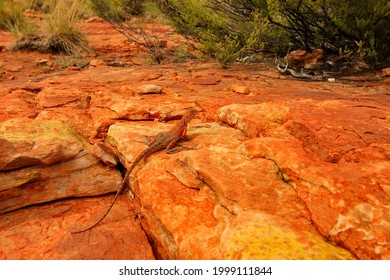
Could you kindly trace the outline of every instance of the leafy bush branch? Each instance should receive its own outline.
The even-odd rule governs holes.
[[[280,54],[285,53],[291,44],[296,49],[312,50],[316,48],[322,48],[331,53],[337,53],[341,50],[348,50],[351,56],[375,65],[386,65],[390,63],[389,58],[390,50],[387,45],[390,40],[390,1],[384,0],[243,0],[154,0],[160,9],[169,19],[179,32],[192,38],[203,44],[205,51],[220,60],[223,66],[234,61],[237,57],[242,56],[249,52],[261,52],[268,51]]]

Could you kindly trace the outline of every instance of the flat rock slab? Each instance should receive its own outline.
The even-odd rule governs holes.
[[[309,98],[285,102],[267,102],[255,105],[234,104],[220,108],[217,113],[221,121],[231,127],[225,127],[215,123],[196,123],[195,119],[188,128],[189,142],[183,144],[191,149],[172,155],[161,152],[150,156],[133,174],[135,193],[141,200],[141,212],[145,215],[147,223],[143,226],[151,233],[161,258],[176,259],[224,259],[228,258],[275,259],[387,259],[389,255],[390,228],[388,207],[389,203],[389,136],[383,126],[388,111],[381,107],[360,107],[349,101],[316,101]],[[147,135],[153,135],[168,128],[138,124],[118,124],[110,128],[109,135],[111,142],[130,161],[147,146],[137,141]],[[350,117],[368,113],[372,117],[355,119]],[[343,130],[349,132],[339,136]]]
[[[101,224],[90,231],[76,234],[70,232],[82,229],[92,224],[99,219],[112,200],[113,196],[104,197],[66,200],[39,206],[33,206],[8,213],[0,216],[0,259],[13,260],[97,260],[105,259],[140,260],[149,260],[154,259],[153,253],[146,236],[136,220],[135,213],[130,210],[128,201],[123,197],[119,198],[112,211]]]
[[[219,83],[220,81],[220,79],[219,78],[210,76],[211,77],[203,77],[187,78],[184,80],[188,83],[192,85],[205,85],[203,86],[211,85],[215,85]]]
[[[155,120],[168,121],[166,120],[178,119],[190,108],[197,108],[198,106],[193,102],[189,102],[183,99],[171,100],[166,100],[164,96],[141,95],[143,97],[134,97],[123,94],[123,87],[117,90],[103,91],[94,94],[91,100],[90,114],[92,118],[93,125],[98,134],[106,134],[110,126],[121,120],[140,121]]]
[[[282,181],[273,161],[262,159],[251,160],[242,156],[237,150],[247,138],[240,130],[224,127],[216,123],[197,123],[195,119],[189,127],[187,135],[190,141],[181,143],[188,149],[175,154],[169,155],[162,151],[148,157],[133,173],[133,188],[141,203],[141,210],[146,219],[143,226],[150,234],[159,257],[163,259],[321,259],[354,259],[353,255],[347,251],[326,242],[310,223],[309,214],[292,188]],[[108,134],[111,141],[126,158],[132,160],[146,145],[136,142],[145,135],[167,130],[170,125],[162,124],[154,128],[141,124],[118,124],[111,127]],[[281,236],[281,231],[287,235]]]
[[[350,101],[331,100],[327,101],[317,101],[310,99],[302,99],[294,102],[269,102],[257,105],[230,105],[220,109],[220,117],[222,121],[241,130],[254,138],[244,142],[238,150],[244,155],[254,159],[265,159],[274,163],[282,180],[294,190],[309,212],[312,220],[320,234],[336,244],[341,244],[361,259],[389,259],[390,228],[388,207],[389,203],[390,145],[390,134],[384,124],[389,125],[389,110],[380,105],[362,106]]]
[[[4,121],[8,119],[13,118],[16,116],[20,117],[33,118],[37,115],[38,112],[34,106],[34,100],[35,96],[30,92],[23,90],[17,90],[11,91],[7,90],[3,90],[2,91],[0,87],[0,121]]]
[[[50,165],[54,163],[64,161],[76,157],[84,148],[83,143],[77,139],[75,133],[66,125],[60,121],[44,121],[42,122],[29,119],[18,118],[20,119],[11,119],[4,122],[0,123],[0,171],[4,171],[16,169],[33,165]]]
[[[119,171],[110,168],[101,163],[89,150],[89,145],[81,138],[67,125],[60,121],[44,121],[20,118],[22,119],[13,119],[0,123],[0,180],[0,214],[27,206],[71,197],[99,195],[115,191],[119,186],[121,178]]]

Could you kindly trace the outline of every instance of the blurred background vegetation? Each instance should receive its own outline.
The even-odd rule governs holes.
[[[34,49],[46,51],[55,51],[73,54],[79,54],[87,49],[86,41],[77,24],[79,19],[97,15],[104,19],[129,39],[147,48],[155,58],[156,62],[161,62],[162,56],[154,37],[145,32],[141,22],[150,21],[172,24],[177,32],[197,43],[197,47],[206,55],[217,59],[224,67],[235,61],[252,55],[265,54],[284,56],[289,50],[302,49],[310,51],[317,48],[323,48],[327,54],[342,55],[349,57],[353,61],[363,61],[373,67],[384,67],[390,64],[388,43],[390,39],[390,1],[386,0],[110,0],[39,0],[0,0],[0,28],[7,29],[18,39],[44,35],[42,41]],[[27,9],[43,13],[44,27],[36,26],[25,14]]]
[[[390,1],[386,0],[154,0],[157,5],[179,32],[200,41],[210,55],[214,55],[222,64],[231,62],[247,53],[266,52],[274,53],[279,55],[286,54],[289,48],[310,50],[321,48],[330,53],[347,55],[354,59],[363,60],[372,65],[381,66],[389,64],[390,18]]]

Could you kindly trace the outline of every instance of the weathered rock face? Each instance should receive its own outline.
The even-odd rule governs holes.
[[[325,60],[324,50],[320,49],[315,49],[311,52],[304,50],[299,50],[293,51],[287,56],[287,60],[290,67],[297,68],[315,68],[320,66],[324,64]]]
[[[326,102],[305,100],[290,102],[268,102],[257,105],[229,105],[218,110],[220,119],[236,129],[223,127],[216,123],[193,124],[188,133],[191,142],[183,144],[192,149],[173,155],[162,153],[150,156],[145,166],[134,173],[137,178],[134,185],[136,194],[141,200],[141,211],[146,217],[145,227],[154,241],[158,257],[176,259],[346,259],[356,258],[367,259],[389,259],[390,230],[388,206],[389,200],[389,152],[388,148],[389,134],[383,133],[382,124],[376,124],[375,118],[348,119],[368,112],[345,102]],[[145,125],[118,125],[110,127],[109,138],[130,161],[146,146],[130,142],[165,129],[159,128],[152,133],[150,127]],[[354,130],[355,133],[345,135],[343,140],[352,146],[337,146],[338,161],[333,160],[336,146],[330,139],[334,136],[327,130],[323,134],[318,125],[333,127],[333,133],[343,129]],[[387,112],[379,108],[366,109],[373,115],[386,119]],[[351,149],[360,153],[360,161],[350,159]],[[309,113],[316,116],[316,122],[301,119]],[[302,110],[301,102],[309,105]],[[362,141],[354,140],[361,134]],[[365,134],[366,129],[372,133]],[[339,122],[344,117],[344,123]]]
[[[100,218],[111,201],[111,197],[80,200],[62,200],[66,198],[85,196],[96,196],[116,191],[121,181],[119,172],[103,165],[89,150],[88,145],[67,125],[60,121],[44,121],[18,118],[0,123],[0,249],[0,259],[153,259],[153,253],[145,235],[136,221],[134,211],[130,211],[128,204],[122,200],[116,204],[111,215],[105,220],[106,226],[96,228],[91,235],[87,233],[72,234],[72,232],[85,228]],[[108,236],[115,241],[110,243],[105,241]],[[61,200],[52,204],[41,204]]]
[[[155,257],[166,259],[389,259],[389,158],[388,107],[377,104],[362,104],[349,99],[325,100],[306,97],[264,102],[250,105],[234,104],[219,108],[214,114],[224,126],[216,122],[192,121],[188,134],[190,141],[180,144],[189,148],[171,156],[162,151],[149,157],[134,170],[131,180],[137,199],[135,203],[124,197],[103,223],[87,233],[72,235],[70,231],[80,230],[98,220],[108,206],[111,197],[82,200],[68,200],[46,205],[20,209],[29,205],[78,196],[92,196],[116,191],[121,181],[119,173],[105,166],[94,156],[105,150],[104,146],[90,153],[85,144],[73,131],[59,121],[46,121],[41,117],[51,109],[44,106],[37,119],[11,119],[0,124],[1,139],[0,155],[1,209],[0,228],[4,250],[0,252],[0,258],[120,258],[153,258],[150,243]],[[143,99],[128,95],[119,86],[117,90],[96,92],[92,97],[89,110],[97,131],[107,130],[108,142],[120,152],[124,165],[132,161],[145,147],[145,138],[169,129],[172,124],[139,121],[157,118],[164,120],[177,118],[189,107],[196,106],[194,102],[181,99],[169,102],[160,96],[147,96]],[[50,226],[51,222],[59,225],[54,231],[33,239],[29,246],[19,240]],[[139,226],[122,217],[129,212],[128,207],[138,209],[147,238]],[[109,158],[99,155],[105,163],[114,166],[118,160],[112,153]],[[72,107],[77,99],[56,109],[85,110]],[[94,236],[90,244],[85,240],[87,235]],[[129,236],[138,238],[135,243],[129,241]],[[138,122],[118,122],[119,118]],[[15,231],[22,232],[16,237],[11,233]]]
[[[130,208],[128,202],[120,198],[104,222],[92,231],[73,235],[70,231],[76,231],[84,228],[99,219],[113,198],[109,197],[65,200],[48,204],[21,209],[0,216],[0,259],[42,259],[46,260],[53,259],[128,259],[154,259],[152,250],[144,233],[139,227],[135,214]]]
[[[34,107],[34,99],[35,97],[33,93],[23,90],[17,90],[10,92],[7,90],[0,90],[0,121],[4,121],[15,116],[21,117],[34,118],[37,114],[37,113]]]
[[[95,93],[91,100],[91,107],[90,111],[93,121],[93,125],[96,132],[97,136],[106,134],[110,126],[118,121],[123,119],[135,121],[142,121],[158,119],[161,120],[168,120],[178,118],[190,107],[196,107],[195,103],[189,102],[183,99],[172,101],[162,97],[150,96],[146,96],[142,98],[132,96],[132,93],[121,87],[116,89],[108,91],[103,91]]]
[[[111,192],[118,188],[121,176],[119,172],[105,166],[88,151],[88,145],[84,142],[66,125],[60,121],[40,121],[29,119],[11,119],[0,124],[0,214],[27,206],[69,197],[98,195]]]
[[[37,104],[39,108],[51,108],[61,106],[65,106],[79,108],[83,108],[87,105],[87,101],[88,97],[87,93],[81,90],[75,90],[65,89],[57,90],[50,87],[47,87],[37,94]]]

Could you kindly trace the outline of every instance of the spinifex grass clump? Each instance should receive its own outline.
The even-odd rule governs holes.
[[[44,47],[48,51],[68,54],[79,55],[83,52],[88,50],[88,44],[83,34],[79,29],[77,25],[82,13],[82,10],[79,1],[71,0],[65,1],[58,1],[51,6],[49,14],[46,17],[46,22],[45,33],[46,35]]]
[[[78,27],[78,21],[82,14],[83,10],[81,5],[82,1],[70,0],[65,0],[61,1],[50,1],[46,2],[48,13],[43,15],[44,22],[42,35],[36,33],[38,32],[29,32],[17,37],[18,39],[11,48],[12,51],[23,50],[33,50],[43,52],[50,52],[67,54],[72,55],[80,55],[84,52],[88,51],[88,44],[83,34]]]

